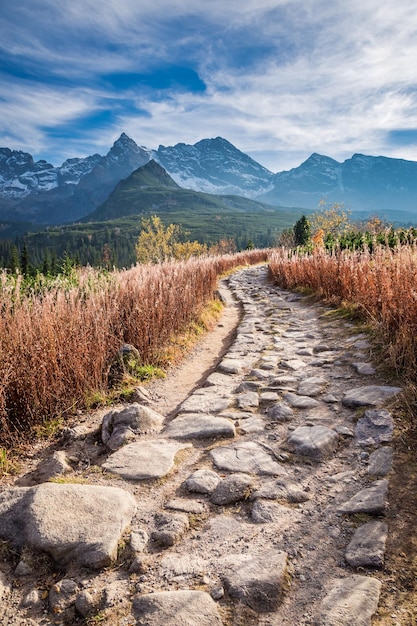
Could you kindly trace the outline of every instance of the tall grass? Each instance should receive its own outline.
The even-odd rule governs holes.
[[[277,250],[271,255],[270,266],[270,273],[273,280],[282,287],[292,289],[301,287],[312,291],[328,303],[338,306],[345,305],[352,307],[369,323],[375,332],[390,364],[397,371],[415,382],[417,375],[417,246],[411,245],[391,249],[384,247],[376,247],[371,254],[367,251],[359,252],[339,251],[331,253],[321,250],[315,250],[313,254],[302,254],[283,249]]]
[[[131,343],[139,350],[143,364],[160,365],[172,337],[194,321],[206,303],[213,298],[219,275],[239,265],[257,263],[268,259],[268,251],[256,250],[238,254],[192,259],[186,262],[169,262],[159,265],[141,265],[125,271],[105,273],[91,269],[83,269],[47,282],[40,280],[23,287],[20,277],[12,277],[3,272],[0,276],[0,444],[9,445],[28,436],[35,426],[58,417],[64,418],[76,409],[83,408],[88,394],[106,388],[109,363],[123,343]]]

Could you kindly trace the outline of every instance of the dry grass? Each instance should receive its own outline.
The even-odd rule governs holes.
[[[412,380],[416,380],[417,352],[417,250],[415,245],[392,249],[382,247],[376,248],[373,253],[344,251],[331,254],[322,250],[317,250],[312,254],[296,254],[284,249],[278,250],[271,256],[270,271],[274,281],[282,287],[291,289],[300,288],[307,289],[331,305],[350,307],[367,322],[378,340],[390,365],[396,373]]]
[[[198,317],[206,303],[211,300],[216,289],[218,276],[234,267],[266,261],[269,252],[257,250],[238,254],[192,259],[186,262],[169,262],[158,265],[141,265],[122,272],[102,273],[92,269],[83,269],[69,277],[58,278],[48,285],[38,284],[29,290],[21,288],[20,279],[12,278],[5,273],[0,276],[0,305],[2,313],[0,321],[0,444],[9,446],[22,441],[39,425],[57,418],[63,419],[84,406],[88,395],[106,388],[108,366],[123,342],[132,344],[139,350],[143,364],[159,366],[173,337],[184,332]]]

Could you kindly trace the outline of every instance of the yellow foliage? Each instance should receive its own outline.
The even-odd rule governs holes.
[[[172,259],[188,260],[192,256],[200,256],[207,251],[206,246],[195,241],[180,241],[186,234],[179,225],[175,224],[164,225],[161,218],[155,215],[148,218],[142,218],[142,229],[136,245],[136,255],[138,263],[160,263]]]
[[[311,230],[313,234],[313,239],[319,231],[323,231],[323,237],[328,234],[335,236],[340,235],[348,231],[351,227],[350,219],[349,218],[350,212],[344,209],[343,204],[334,203],[327,208],[325,203],[321,202],[320,204],[322,208],[318,211],[309,216],[309,221],[311,226]]]

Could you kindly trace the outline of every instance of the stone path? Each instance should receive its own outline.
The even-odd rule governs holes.
[[[167,423],[152,409],[152,397],[105,416],[100,434],[81,426],[68,431],[62,447],[35,470],[0,491],[0,536],[6,557],[0,565],[0,597],[4,602],[3,623],[11,625],[104,623],[125,626],[226,626],[239,624],[265,626],[368,626],[377,609],[388,527],[384,521],[392,462],[393,405],[400,388],[385,385],[368,360],[369,342],[349,324],[318,317],[323,310],[269,284],[265,266],[240,270],[229,279],[230,288],[245,310],[233,345],[206,382],[182,403],[175,417]]]

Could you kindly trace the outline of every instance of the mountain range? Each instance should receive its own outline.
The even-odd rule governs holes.
[[[240,196],[233,209],[251,212],[265,210],[265,203],[274,211],[283,206],[309,210],[316,209],[320,201],[342,203],[356,215],[378,214],[396,223],[417,221],[417,162],[378,156],[355,155],[341,163],[324,155],[313,154],[299,166],[288,171],[273,173],[239,150],[224,138],[204,139],[193,145],[180,143],[172,147],[159,146],[156,151],[138,145],[123,132],[105,156],[97,154],[84,158],[70,158],[57,168],[43,160],[35,161],[29,153],[0,147],[0,222],[24,222],[39,225],[56,225],[97,218],[103,204],[109,212],[109,203],[113,202],[113,217],[132,214],[130,202],[114,202],[114,192],[119,198],[127,179],[130,190],[136,183],[130,177],[137,170],[152,161],[161,167],[182,192],[182,197],[187,199],[187,189],[204,194],[214,196],[211,200],[214,204],[220,202],[224,209],[230,207],[230,196]]]

